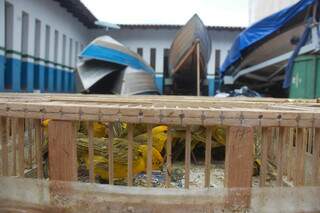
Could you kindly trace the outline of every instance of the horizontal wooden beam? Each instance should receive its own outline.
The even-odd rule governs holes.
[[[0,116],[10,116],[18,118],[29,118],[40,119],[47,118],[61,120],[86,120],[91,121],[100,120],[109,122],[120,121],[131,123],[158,123],[178,125],[206,125],[249,126],[306,127],[320,127],[320,105],[316,100],[303,102],[298,100],[293,101],[272,99],[233,99],[214,99],[189,97],[174,98],[166,96],[145,96],[143,101],[141,97],[134,99],[133,97],[76,95],[75,97],[64,95],[41,95],[15,95],[10,100],[2,97],[8,97],[0,93]],[[30,101],[34,98],[39,101]],[[25,101],[27,96],[29,101]]]

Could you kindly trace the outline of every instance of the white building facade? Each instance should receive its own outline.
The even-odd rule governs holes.
[[[27,92],[74,92],[74,73],[80,52],[91,40],[100,35],[109,35],[140,54],[155,70],[156,80],[158,88],[163,91],[166,85],[170,84],[168,72],[168,55],[171,44],[177,32],[182,27],[175,25],[120,25],[122,29],[106,31],[96,28],[94,23],[97,19],[92,14],[79,0],[0,0],[0,91]],[[207,86],[209,95],[213,95],[215,77],[220,65],[224,60],[235,38],[243,29],[238,27],[216,27],[212,26],[208,28],[212,41],[212,53],[208,68]]]
[[[298,2],[300,0],[249,0],[249,21],[251,24],[262,19],[263,18],[268,16],[278,11],[294,4]]]

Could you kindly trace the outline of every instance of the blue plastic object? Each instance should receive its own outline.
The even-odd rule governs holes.
[[[90,45],[86,47],[80,55],[80,56],[84,58],[95,59],[113,63],[129,66],[136,69],[141,69],[145,71],[150,73],[154,73],[154,70],[150,67],[145,64],[140,60],[131,55],[124,53],[126,52],[117,51],[119,50],[104,47],[94,44],[90,44]]]
[[[254,45],[258,42],[260,42],[279,30],[293,19],[302,12],[306,11],[311,5],[315,4],[317,0],[302,0],[290,7],[284,9],[270,16],[265,18],[249,27],[245,30],[238,36],[234,42],[232,47],[226,59],[220,68],[220,72],[223,77],[225,73],[229,68],[240,60],[246,50]]]

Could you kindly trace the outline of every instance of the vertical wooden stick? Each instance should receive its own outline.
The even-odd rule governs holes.
[[[279,136],[277,141],[278,145],[277,154],[277,186],[282,186],[283,184],[282,178],[283,178],[283,168],[284,151],[283,153],[284,144],[287,139],[287,128],[283,127],[280,128]]]
[[[35,138],[36,154],[37,172],[37,177],[40,179],[44,178],[43,177],[43,163],[42,150],[42,146],[41,129],[42,131],[41,125],[41,121],[39,120],[35,120]]]
[[[166,187],[169,188],[171,184],[172,166],[172,127],[169,126],[168,129],[167,137],[166,152],[166,157],[167,157],[166,161],[167,165],[166,182]]]
[[[319,178],[320,159],[320,129],[318,128],[316,128],[315,131],[314,143],[313,152],[313,184],[314,186],[318,186],[320,185]]]
[[[152,143],[153,143],[152,132],[152,125],[148,124],[147,127],[147,186],[150,187],[151,187],[152,177],[152,152],[153,148]]]
[[[133,186],[133,126],[134,128],[133,124],[128,124],[128,186]]]
[[[76,134],[76,130],[75,125],[72,121],[61,121],[53,120],[49,122],[48,130],[49,148],[49,174],[51,180],[68,181],[77,181],[77,167],[78,169],[77,160]]]
[[[17,154],[16,155],[17,147],[16,141],[17,137],[17,120],[16,118],[12,118],[12,127],[11,125],[12,131],[11,129],[12,133],[12,141],[13,157],[13,167],[12,176],[16,176],[17,174],[17,164],[16,166]]]
[[[94,165],[94,141],[93,126],[93,122],[89,121],[88,124],[88,134],[89,146],[88,154],[89,160],[89,179],[90,183],[94,183],[95,182]]]
[[[200,44],[198,41],[197,46],[197,96],[201,96],[200,85]]]
[[[260,187],[265,187],[266,185],[266,181],[268,166],[268,153],[269,147],[271,143],[272,139],[272,128],[262,128],[262,148],[261,159],[261,163],[260,182]]]
[[[210,182],[211,164],[211,154],[212,142],[212,129],[211,127],[207,127],[206,130],[206,141],[205,158],[205,187],[208,188],[210,187]]]
[[[303,186],[304,184],[304,180],[305,172],[304,170],[305,166],[305,162],[306,144],[308,136],[306,131],[303,129],[299,128],[298,131],[298,135],[296,143],[297,148],[296,167],[295,182],[295,186]]]
[[[31,119],[27,119],[27,125],[28,139],[29,147],[28,145],[29,150],[28,155],[28,168],[32,169],[33,153],[33,142],[34,144],[32,131],[33,129],[33,120]]]
[[[108,128],[109,129],[108,136],[108,164],[109,172],[108,170],[109,178],[109,184],[112,185],[114,184],[114,180],[113,182],[114,176],[114,166],[113,149],[113,140],[114,136],[113,131],[113,123],[109,123]]]
[[[18,121],[18,151],[19,155],[18,156],[19,168],[18,173],[19,177],[24,177],[25,164],[24,155],[24,126],[25,122],[24,119],[19,118]]]
[[[192,138],[191,133],[191,126],[188,125],[186,128],[186,132],[185,149],[185,188],[188,189],[189,189],[190,181],[190,172],[191,154],[191,142]]]
[[[0,120],[0,134],[2,153],[1,152],[2,160],[2,175],[4,176],[8,176],[9,174],[9,170],[8,149],[8,145],[7,130],[8,132],[7,125],[7,120],[5,117],[1,117]]]
[[[287,161],[286,165],[287,175],[289,180],[292,180],[292,168],[291,170],[292,164],[292,159],[294,159],[293,154],[293,144],[294,136],[293,132],[294,134],[294,130],[295,129],[291,128],[290,127],[289,132],[288,144],[287,151]]]

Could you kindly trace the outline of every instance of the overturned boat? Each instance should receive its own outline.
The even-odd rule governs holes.
[[[76,81],[77,92],[85,93],[102,94],[136,95],[139,94],[159,94],[158,90],[155,85],[154,75],[154,71],[140,56],[109,36],[103,36],[96,39],[87,46],[80,55],[81,59],[81,62],[78,67]],[[137,82],[141,85],[136,85]],[[119,88],[123,88],[120,91]]]
[[[220,71],[224,80],[225,84],[242,85],[246,85],[253,89],[261,89],[273,87],[278,88],[282,87],[287,88],[291,81],[290,76],[290,70],[288,66],[295,56],[315,52],[319,49],[318,23],[319,17],[319,5],[317,0],[301,0],[295,4],[269,16],[257,22],[242,32],[236,39],[225,61],[221,67]]]
[[[195,14],[187,23],[185,26],[180,29],[175,38],[171,46],[169,58],[170,73],[173,78],[173,92],[177,94],[181,93],[193,95],[197,93],[196,89],[197,87],[199,91],[199,86],[202,80],[206,78],[207,69],[207,65],[211,55],[211,40],[208,33],[207,29],[197,14]]]

